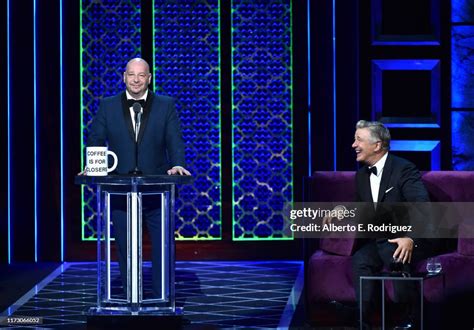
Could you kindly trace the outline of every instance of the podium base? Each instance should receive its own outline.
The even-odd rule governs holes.
[[[148,313],[146,314],[101,314],[91,313],[90,310],[87,319],[87,329],[144,329],[156,329],[158,324],[160,328],[167,329],[182,329],[185,325],[189,325],[189,321],[183,319],[183,314],[161,314],[157,313],[153,314]]]

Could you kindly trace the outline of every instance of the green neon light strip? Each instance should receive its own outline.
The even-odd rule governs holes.
[[[291,70],[290,79],[290,89],[291,97],[290,95],[291,102],[290,106],[291,116],[291,122],[289,126],[291,130],[291,148],[293,152],[292,155],[292,162],[294,161],[294,124],[293,126],[294,120],[294,104],[293,81],[293,67],[294,63],[293,52],[293,14],[292,10],[293,10],[292,5],[293,1],[290,0],[290,43],[289,47],[290,51],[290,62],[291,60],[290,66]],[[294,201],[294,186],[293,181],[295,176],[294,173],[294,167],[292,163],[292,172],[291,191],[292,201]],[[295,238],[292,231],[291,239]]]
[[[83,55],[84,51],[83,46],[83,19],[82,21],[83,13],[83,4],[82,0],[80,0],[79,4],[80,8],[79,12],[80,28],[80,52],[79,56],[80,62],[80,139],[81,147],[80,149],[81,171],[84,167],[84,146],[83,142],[84,136],[84,127],[83,110],[84,106],[83,101],[84,86],[83,79],[84,70],[83,63]],[[84,185],[81,185],[81,239],[85,241],[85,237],[84,229],[85,225],[84,216],[85,201],[84,200]]]
[[[233,37],[235,29],[234,28],[234,14],[235,10],[233,5],[234,1],[232,0],[230,5],[231,7],[230,21],[231,21],[231,67],[231,120],[232,125],[231,134],[232,156],[231,154],[232,185],[232,205],[231,209],[232,219],[232,240],[235,240],[235,214],[234,210],[235,204],[235,179],[234,166],[235,162],[234,157],[234,151],[235,147],[234,138],[234,111],[236,107],[234,105],[234,91],[236,88],[234,84],[234,72],[236,69],[234,65],[234,39]]]
[[[234,74],[236,67],[234,64],[234,40],[233,36],[235,31],[234,26],[234,14],[236,11],[234,8],[234,0],[231,3],[231,45],[232,49],[231,54],[232,72],[231,76],[232,92],[231,98],[232,102],[232,112],[231,116],[232,124],[232,132],[231,136],[232,146],[232,237],[233,241],[280,241],[293,240],[294,238],[293,232],[290,237],[270,237],[260,238],[255,236],[250,238],[240,237],[235,237],[235,225],[236,221],[235,216],[235,207],[237,204],[235,200],[235,187],[237,186],[235,183],[235,171],[234,173],[235,164],[234,151],[236,147],[234,137],[234,131],[235,127],[234,122],[234,112],[237,108],[234,102],[234,91],[237,88],[234,83]],[[293,145],[294,137],[293,122],[294,118],[293,109],[294,105],[293,92],[293,50],[292,48],[293,44],[292,21],[293,16],[292,13],[292,1],[289,0],[290,8],[290,21],[289,25],[290,35],[290,43],[287,49],[290,51],[290,87],[289,89],[291,94],[290,99],[291,122],[288,127],[291,129],[291,142],[290,147],[293,153]],[[293,158],[294,158],[292,153],[292,179],[289,183],[291,187],[291,196],[294,201],[294,188],[293,181],[294,175]]]
[[[219,78],[219,101],[218,108],[215,110],[219,111],[219,126],[218,131],[221,133],[222,129],[222,116],[220,111],[222,103],[222,77],[221,54],[222,56],[221,49],[221,44],[222,46],[221,37],[221,17],[220,12],[221,4],[220,0],[219,0],[217,9],[218,15],[218,56]],[[219,190],[220,198],[219,203],[220,211],[219,215],[220,219],[220,241],[222,238],[222,228],[223,224],[222,213],[222,176],[223,178],[222,169],[222,142],[221,138],[223,134],[219,134],[219,147],[220,153],[219,151],[220,174],[220,181]]]

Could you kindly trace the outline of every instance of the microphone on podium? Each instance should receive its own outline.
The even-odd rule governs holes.
[[[139,129],[141,118],[142,113],[141,112],[142,107],[140,103],[139,102],[135,102],[132,107],[133,110],[135,114],[135,169],[129,173],[133,175],[140,175],[143,173],[139,170],[138,165],[138,141]]]

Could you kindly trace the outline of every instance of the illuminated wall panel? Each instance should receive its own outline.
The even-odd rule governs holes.
[[[472,0],[451,0],[451,4],[452,8],[451,13],[451,18],[453,23],[474,23],[474,5]]]
[[[125,86],[122,82],[122,74],[129,59],[140,56],[140,0],[117,1],[111,0],[96,1],[92,0],[81,0],[81,7],[81,94],[82,116],[81,139],[82,146],[81,153],[86,143],[89,129],[92,119],[98,109],[100,99],[117,93],[124,90]],[[96,199],[95,193],[92,187],[84,186],[83,191],[83,229],[82,240],[96,239],[95,221]],[[83,158],[80,163],[84,166]]]
[[[288,224],[283,219],[283,208],[285,203],[292,201],[293,195],[292,98],[292,65],[291,2],[287,0],[255,1],[236,0],[232,2],[232,56],[233,102],[232,106],[233,126],[233,240],[276,239],[291,239],[292,235],[287,230]]]
[[[474,170],[474,81],[472,73],[474,68],[474,43],[473,39],[474,35],[474,14],[472,10],[472,1],[462,0],[451,0],[451,19],[453,24],[451,28],[451,113],[452,163],[453,170]]]
[[[440,45],[441,30],[440,17],[440,0],[420,0],[416,1],[404,0],[395,1],[371,0],[372,12],[372,45],[386,45],[397,46],[406,45],[413,46]]]
[[[178,197],[176,201],[176,238],[181,240],[198,239],[221,239],[221,167],[220,114],[220,75],[219,0],[178,1],[154,0],[154,56],[155,62],[154,83],[156,92],[176,98],[176,104],[186,146],[186,157],[187,167],[195,178],[194,184],[178,187]]]
[[[440,60],[414,59],[391,59],[389,60],[372,60],[372,88],[373,92],[372,103],[372,118],[382,121],[390,128],[439,128],[441,123],[440,92]]]
[[[452,108],[474,108],[474,78],[472,74],[472,69],[474,66],[474,57],[471,55],[474,49],[474,26],[454,26],[452,29],[452,60],[451,64],[452,82]]]
[[[474,169],[474,143],[471,141],[474,141],[474,112],[470,111],[452,111],[452,164],[454,170],[458,170],[465,171]]]

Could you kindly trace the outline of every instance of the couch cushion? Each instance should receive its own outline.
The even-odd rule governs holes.
[[[355,182],[355,172],[351,171],[338,171],[336,172],[314,172],[312,176],[305,179],[306,191],[305,201],[316,202],[355,202],[355,193],[356,189]]]
[[[305,183],[307,188],[306,193],[305,200],[313,202],[354,202],[355,198],[355,172],[351,171],[339,171],[337,172],[314,172],[311,177],[306,178]],[[350,238],[322,238],[320,241],[320,248],[329,253],[342,256],[349,256],[352,254],[354,246],[354,239]]]
[[[308,296],[309,300],[312,304],[316,303],[327,302],[334,300],[341,302],[355,302],[355,292],[353,287],[351,263],[351,257],[332,255],[318,249],[311,257],[308,264],[307,277],[308,275]],[[432,302],[439,302],[443,296],[457,289],[465,287],[474,287],[474,257],[463,256],[458,253],[449,253],[438,256],[443,268],[444,278],[441,276],[424,281],[424,296],[427,301]],[[386,286],[388,298],[393,301],[394,295],[391,281],[386,281]],[[421,272],[426,272],[426,259],[416,264],[416,271]]]
[[[432,202],[448,202],[452,201],[459,202],[469,202],[474,200],[474,171],[431,171],[422,173],[422,181],[424,182],[425,186],[428,191]]]
[[[320,247],[323,251],[337,255],[344,256],[351,256],[354,250],[355,242],[355,238],[322,238],[320,241]]]
[[[474,238],[459,238],[458,241],[458,245],[457,252],[462,255],[467,256],[473,256],[474,258]]]
[[[429,193],[432,202],[447,202],[451,201],[462,202],[469,202],[474,200],[474,171],[429,171],[427,172],[422,172],[422,179]],[[326,172],[322,171],[320,172],[314,172],[312,176],[305,178],[306,191],[305,201],[318,202],[351,202],[355,201],[355,172],[351,171],[344,171]]]
[[[472,218],[470,219],[466,219],[463,223],[459,224],[458,231],[458,237],[457,252],[462,255],[469,256],[474,256],[474,224]]]
[[[351,257],[331,255],[318,249],[311,257],[308,263],[307,275],[309,280],[308,285],[308,298],[311,303],[326,302],[334,300],[341,302],[346,302],[355,301],[355,293],[352,282]]]
[[[431,302],[435,301],[439,301],[441,296],[449,294],[454,291],[464,288],[470,288],[474,287],[474,257],[464,256],[458,253],[454,252],[452,253],[448,253],[437,256],[442,266],[442,271],[444,274],[444,279],[445,287],[443,291],[443,280],[442,276],[425,281],[424,286],[424,295],[427,300]],[[424,260],[417,265],[416,270],[420,272],[426,272],[426,260]]]

